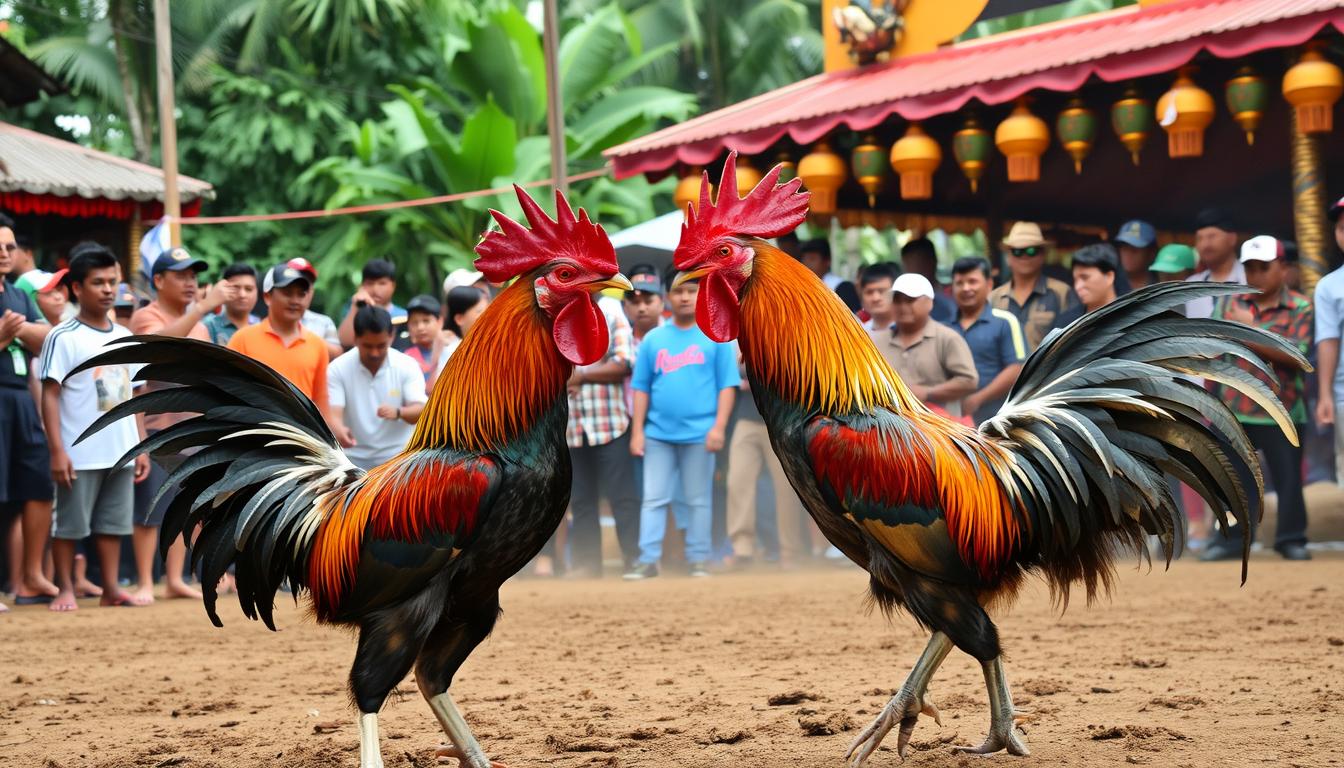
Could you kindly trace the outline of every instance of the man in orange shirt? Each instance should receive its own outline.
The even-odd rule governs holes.
[[[270,367],[285,377],[316,404],[325,417],[328,413],[327,370],[329,353],[323,340],[303,327],[302,320],[312,283],[308,273],[286,263],[274,267],[267,272],[263,281],[264,298],[268,308],[268,316],[260,322],[237,331],[227,346]]]
[[[192,338],[208,342],[210,338],[202,319],[236,297],[238,288],[227,281],[217,281],[206,294],[198,299],[198,275],[208,269],[205,261],[192,257],[185,248],[177,247],[160,254],[152,266],[152,277],[157,299],[131,315],[129,326],[132,333]],[[152,461],[149,478],[135,486],[135,515],[132,538],[138,585],[132,596],[132,603],[143,605],[153,601],[153,565],[164,512],[175,496],[170,490],[151,509],[150,505],[167,476],[166,468]],[[184,541],[180,539],[170,547],[164,560],[165,576],[165,596],[200,599],[201,593],[186,583],[183,576],[186,550]],[[151,434],[187,418],[186,414],[167,413],[147,415],[145,419],[146,431]],[[152,383],[146,388],[149,392],[165,386]]]

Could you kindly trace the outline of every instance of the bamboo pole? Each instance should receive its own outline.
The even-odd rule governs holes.
[[[547,120],[551,151],[552,176],[555,189],[568,196],[568,180],[563,109],[563,98],[561,78],[558,67],[559,27],[556,0],[544,0],[544,28],[543,33],[547,95]]]
[[[1326,210],[1323,179],[1323,171],[1318,145],[1315,138],[1302,132],[1299,128],[1295,110],[1289,110],[1291,119],[1293,207],[1295,231],[1303,291],[1309,296],[1313,293],[1316,284],[1330,269],[1327,253]]]
[[[170,218],[170,230],[171,246],[176,247],[181,245],[180,217],[181,213],[178,183],[178,162],[176,142],[174,84],[172,65],[172,42],[168,0],[155,0],[155,30],[158,96],[160,125],[161,164],[164,178],[164,214]]]

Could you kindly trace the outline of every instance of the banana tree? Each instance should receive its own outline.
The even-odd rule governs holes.
[[[551,177],[549,145],[545,132],[545,78],[539,33],[516,6],[502,2],[473,14],[462,14],[443,31],[444,80],[418,79],[412,87],[391,87],[397,98],[382,105],[383,120],[365,122],[347,133],[350,153],[319,160],[294,184],[328,207],[372,203],[506,186]],[[696,109],[693,96],[661,86],[624,86],[631,77],[674,51],[675,45],[645,50],[627,16],[613,3],[574,23],[564,32],[558,57],[565,98],[566,142],[570,172],[600,168],[603,149],[653,129],[664,120],[684,120]],[[367,216],[344,217],[325,231],[314,250],[340,260],[353,251],[393,259],[417,283],[437,284],[444,271],[471,263],[472,249],[487,225],[490,206],[518,215],[512,194],[476,197],[459,203],[396,210]],[[656,215],[655,198],[670,196],[669,182],[650,184],[641,178],[622,182],[600,179],[571,187],[571,198],[610,225],[622,226]]]

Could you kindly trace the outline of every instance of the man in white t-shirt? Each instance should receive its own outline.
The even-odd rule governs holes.
[[[327,374],[331,427],[352,463],[366,470],[388,461],[402,451],[413,433],[413,426],[427,402],[424,377],[417,363],[407,355],[392,349],[393,327],[389,312],[379,307],[368,305],[357,309],[353,321],[356,346],[331,362]]]
[[[77,542],[93,534],[100,561],[103,587],[100,605],[140,605],[146,602],[122,590],[117,580],[121,537],[131,535],[135,485],[149,474],[148,456],[142,454],[122,465],[116,464],[146,435],[140,416],[122,418],[76,445],[77,438],[96,420],[131,397],[133,370],[127,365],[103,365],[70,376],[83,362],[105,350],[106,343],[131,335],[127,329],[108,319],[116,299],[119,277],[115,256],[106,247],[90,246],[77,247],[67,274],[80,312],[73,318],[57,325],[47,337],[41,353],[42,413],[51,459],[51,472],[56,485],[53,557],[60,593],[50,605],[52,611],[65,612],[76,610],[73,567]]]

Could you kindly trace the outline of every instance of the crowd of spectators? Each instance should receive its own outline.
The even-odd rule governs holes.
[[[56,273],[42,270],[10,220],[0,217],[0,505],[8,568],[3,580],[17,603],[68,612],[89,596],[108,606],[145,606],[159,597],[200,598],[185,569],[185,545],[180,537],[158,563],[159,525],[173,492],[161,488],[170,468],[130,451],[136,443],[184,417],[167,413],[128,417],[76,446],[80,433],[140,387],[131,366],[106,365],[72,374],[110,340],[133,334],[162,334],[228,347],[277,370],[318,406],[353,463],[367,469],[389,460],[405,445],[448,360],[488,306],[493,289],[478,272],[457,269],[438,290],[396,305],[396,267],[381,258],[369,261],[339,323],[312,308],[318,270],[301,257],[259,271],[239,262],[212,276],[207,264],[180,247],[161,253],[151,265],[152,299],[130,289],[111,250],[90,241],[75,246]],[[626,580],[652,579],[668,560],[683,557],[691,577],[770,561],[791,569],[827,552],[775,458],[734,344],[715,344],[695,323],[696,282],[670,287],[671,275],[647,264],[628,269],[633,289],[621,299],[600,298],[611,344],[603,360],[575,368],[568,385],[570,415],[566,435],[575,471],[569,516],[532,568],[534,575],[602,576],[605,503]],[[1338,343],[1344,329],[1344,269],[1322,278],[1312,299],[1298,290],[1292,243],[1243,230],[1224,213],[1210,208],[1194,219],[1195,245],[1159,244],[1157,231],[1145,221],[1126,222],[1110,239],[1074,249],[1068,272],[1048,273],[1052,244],[1038,224],[1018,221],[1001,243],[999,266],[979,256],[950,263],[950,285],[940,283],[937,249],[923,237],[906,243],[899,262],[868,265],[852,281],[834,273],[827,241],[781,242],[847,304],[915,396],[951,418],[978,425],[1001,409],[1027,356],[1060,329],[1141,286],[1172,280],[1246,282],[1260,293],[1191,302],[1185,313],[1251,324],[1283,334],[1317,362],[1314,383],[1274,350],[1260,349],[1274,375],[1264,377],[1305,435],[1328,431],[1344,398]],[[1278,507],[1274,548],[1286,559],[1307,560],[1303,454],[1249,399],[1209,381],[1261,451]],[[1206,560],[1238,557],[1240,552],[1213,535],[1202,501],[1181,487],[1192,539]],[[1337,242],[1344,249],[1343,199],[1329,210]],[[1335,430],[1336,477],[1344,481],[1344,441]],[[679,531],[682,552],[663,546],[671,530]]]

